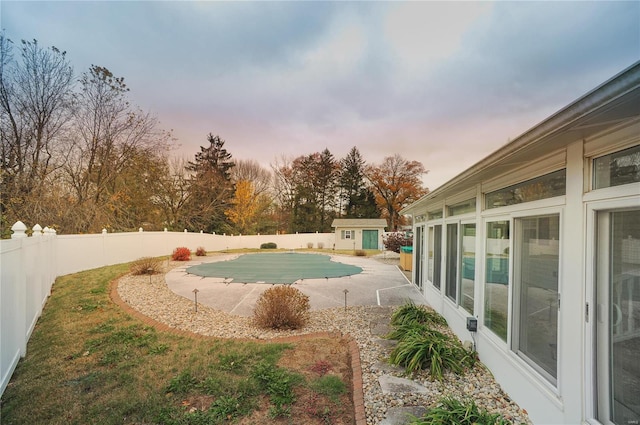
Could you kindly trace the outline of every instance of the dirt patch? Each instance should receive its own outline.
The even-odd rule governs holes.
[[[274,424],[321,425],[327,424],[342,425],[351,425],[355,423],[355,418],[352,391],[352,377],[348,339],[344,338],[315,338],[294,343],[295,348],[286,352],[279,362],[279,366],[298,373],[305,377],[307,385],[299,386],[296,390],[296,400],[287,415],[275,418],[270,413],[270,407],[268,399],[264,398],[259,409],[249,416],[241,419],[238,423],[243,425],[256,424]],[[330,397],[319,393],[310,388],[309,383],[325,375],[333,375],[339,378],[345,384],[346,392],[337,397]]]

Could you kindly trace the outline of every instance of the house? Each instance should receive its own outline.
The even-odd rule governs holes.
[[[386,219],[334,219],[332,226],[335,230],[335,249],[348,249],[352,250],[361,249],[379,249],[383,246],[382,241],[382,236],[387,225]]]
[[[640,61],[630,67],[401,211],[413,217],[414,244],[412,281],[424,295],[426,302],[443,315],[461,340],[474,341],[480,358],[508,394],[526,410],[535,424],[628,424],[640,421]]]

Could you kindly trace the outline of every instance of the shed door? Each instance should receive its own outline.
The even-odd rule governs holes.
[[[362,233],[363,237],[362,244],[363,249],[378,249],[378,230],[363,230]]]

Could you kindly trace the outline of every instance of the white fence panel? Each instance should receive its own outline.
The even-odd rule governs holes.
[[[27,343],[41,314],[51,289],[55,276],[55,236],[48,235],[28,238],[0,241],[0,395],[4,390],[20,358],[26,354]]]
[[[0,248],[0,330],[0,395],[4,390],[19,360],[20,356],[24,354],[26,341],[23,331],[25,327],[24,322],[24,305],[26,301],[26,293],[25,288],[26,276],[22,262],[22,249],[23,240],[17,239],[15,240],[1,241]]]

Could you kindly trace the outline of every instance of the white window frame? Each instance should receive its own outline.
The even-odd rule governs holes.
[[[512,302],[512,293],[513,287],[512,283],[513,267],[512,255],[513,251],[513,218],[509,215],[490,215],[492,216],[482,218],[481,223],[482,229],[481,282],[482,286],[479,312],[479,328],[487,338],[498,346],[509,351],[511,344],[511,328]],[[485,325],[485,319],[486,277],[486,268],[487,258],[486,253],[487,243],[487,226],[489,222],[505,221],[509,222],[509,231],[510,235],[509,244],[509,261],[508,280],[507,303],[507,338],[506,342],[492,330]],[[478,230],[476,227],[476,235],[478,235]]]
[[[520,299],[515,299],[519,292],[520,288],[515,287],[515,272],[520,267],[516,263],[516,219],[522,219],[558,215],[559,222],[558,273],[558,286],[557,291],[559,301],[562,297],[563,268],[562,270],[564,238],[562,237],[564,226],[564,208],[544,208],[531,211],[524,211],[513,214],[513,229],[511,229],[513,237],[511,243],[512,249],[510,258],[511,262],[510,266],[512,275],[510,281],[514,285],[511,289],[511,300],[510,304],[512,312],[510,318],[510,325],[518,323],[520,304]],[[559,387],[561,372],[561,358],[562,340],[560,337],[561,326],[560,319],[561,321],[560,309],[555,312],[558,316],[557,330],[558,334],[556,352],[557,361],[555,382],[552,382],[544,371],[537,365],[532,360],[523,358],[519,353],[516,344],[518,339],[513,336],[515,330],[513,326],[509,326],[509,350],[530,370],[549,388],[556,394],[559,394]],[[560,308],[562,304],[560,301]]]
[[[353,240],[355,235],[355,230],[341,230],[341,239],[346,240]]]
[[[596,302],[597,281],[596,266],[595,261],[585,261],[585,287],[586,285],[584,312],[586,320],[585,325],[585,340],[584,349],[585,365],[583,378],[585,383],[583,396],[586,422],[593,425],[599,425],[603,424],[597,419],[597,398],[598,394],[597,381],[597,373],[598,367],[597,363],[596,312],[597,307]],[[640,205],[640,197],[639,192],[631,194],[634,189],[635,184],[630,184],[615,187],[596,190],[589,194],[588,198],[600,198],[593,200],[589,200],[586,204],[586,229],[585,258],[596,258],[597,250],[597,219],[598,213],[637,207]],[[616,189],[630,195],[616,199],[609,199],[610,189]],[[586,310],[586,305],[590,306],[588,316]]]
[[[442,283],[444,260],[443,250],[445,241],[443,235],[443,229],[445,228],[445,224],[442,219],[438,219],[426,223],[425,228],[426,233],[425,237],[426,249],[425,251],[426,255],[426,269],[425,282],[429,283],[432,288],[438,292],[442,292]],[[440,226],[440,245],[438,248],[433,242],[434,254],[433,270],[430,266],[429,257],[429,251],[432,243],[431,238],[430,229],[433,229],[435,239],[435,226]],[[440,260],[439,264],[440,272],[439,286],[437,286],[433,280],[435,280],[435,261],[437,257],[434,252],[439,249],[440,251]],[[434,279],[430,280],[430,274],[434,275]]]

